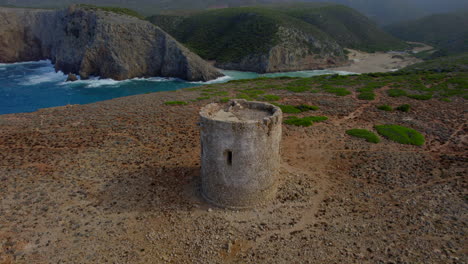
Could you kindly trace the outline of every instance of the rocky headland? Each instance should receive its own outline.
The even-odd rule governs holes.
[[[148,20],[159,26],[204,59],[215,62],[216,67],[229,70],[251,71],[259,73],[265,73],[322,69],[343,66],[350,63],[345,48],[373,53],[408,49],[407,44],[383,31],[371,20],[353,9],[341,5],[322,3],[291,3],[273,5],[212,10],[190,13],[174,11],[149,17]]]
[[[57,71],[68,73],[79,74],[82,79],[86,79],[90,76],[97,76],[119,80],[141,77],[161,76],[166,77],[175,77],[191,81],[208,81],[223,75],[198,56],[187,49],[158,27],[138,18],[74,5],[64,10],[49,10],[6,8],[0,8],[0,61],[5,63],[49,59],[53,62]]]
[[[221,61],[216,61],[215,66],[223,69],[232,70],[250,71],[260,73],[267,73],[321,69],[329,67],[340,66],[349,63],[341,47],[334,41],[330,39],[322,39],[297,29],[285,27],[279,27],[273,38],[279,41],[262,53],[249,54],[237,60],[225,62]]]

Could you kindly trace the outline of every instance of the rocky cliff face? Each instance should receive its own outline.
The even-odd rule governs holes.
[[[278,43],[270,49],[267,53],[261,54],[254,54],[243,58],[238,62],[226,62],[228,63],[216,62],[216,66],[223,69],[251,71],[255,72],[264,73],[307,70],[314,69],[320,69],[343,65],[348,62],[342,48],[334,40],[318,39],[311,35],[293,28],[279,27],[277,32],[275,38],[279,39]]]
[[[191,81],[207,81],[223,75],[199,57],[191,52],[159,28],[148,22],[133,17],[95,10],[90,10],[76,6],[72,6],[67,9],[59,11],[23,9],[0,8],[0,62],[12,62],[50,59],[54,64],[56,69],[68,73],[78,74],[85,79],[92,75],[120,80],[138,77],[149,77],[153,76],[176,77]]]

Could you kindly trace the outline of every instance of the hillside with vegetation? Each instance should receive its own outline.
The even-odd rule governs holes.
[[[213,8],[218,8],[248,6],[273,3],[310,2],[327,2],[345,5],[357,10],[380,24],[389,24],[414,19],[438,12],[450,12],[468,8],[468,2],[465,0],[447,0],[443,1],[437,0],[361,0],[357,1],[353,0],[300,0],[296,1],[292,0],[173,0],[169,1],[165,0],[134,0],[130,1],[112,0],[63,0],[59,1],[53,0],[0,0],[0,5],[9,5],[46,8],[62,8],[74,3],[99,5],[100,6],[115,6],[129,8],[133,9],[144,15],[151,15],[169,10],[201,10]]]
[[[351,48],[369,52],[384,51],[395,49],[406,49],[406,44],[378,28],[371,20],[352,9],[344,6],[320,3],[322,4],[286,4],[236,8],[230,8],[177,15],[176,12],[152,16],[148,19],[163,29],[203,58],[209,60],[215,60],[219,68],[265,72],[310,69],[334,66],[342,64],[346,61],[343,48]],[[290,65],[282,68],[272,67],[271,63]],[[294,58],[311,58],[305,62]],[[300,64],[305,67],[296,67]]]
[[[403,69],[403,71],[419,72],[423,71],[442,72],[468,72],[468,52],[463,53],[449,56],[445,56],[433,59],[427,60],[423,62],[411,65]]]
[[[399,38],[410,41],[424,42],[432,45],[439,49],[441,54],[454,54],[468,51],[468,11],[463,12],[440,14],[431,15],[423,18],[406,22],[391,25],[385,28],[389,32]]]
[[[356,0],[305,0],[311,2],[331,2],[345,5],[355,9],[382,25],[386,25],[399,22],[411,20],[435,13],[446,12],[452,12],[464,9],[468,9],[468,1],[464,0],[447,0],[443,1],[437,0]]]
[[[355,49],[369,52],[384,51],[395,49],[402,49],[406,47],[405,44],[383,31],[371,20],[354,9],[341,5],[309,4],[287,4],[273,6],[272,8],[285,14],[296,18],[315,26],[336,40],[343,47]]]

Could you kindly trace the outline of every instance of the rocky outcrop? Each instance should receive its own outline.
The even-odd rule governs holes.
[[[91,76],[97,76],[119,80],[137,77],[149,77],[154,76],[175,77],[191,81],[206,81],[222,76],[220,72],[203,60],[197,55],[191,52],[155,25],[137,18],[98,10],[92,10],[76,6],[71,6],[64,10],[44,10],[0,8],[0,62],[13,62],[49,59],[54,63],[56,69],[68,73],[79,74],[83,80]]]
[[[319,39],[310,34],[301,31],[294,28],[279,27],[277,32],[275,38],[279,40],[277,44],[271,48],[267,53],[261,54],[252,54],[241,59],[237,62],[216,62],[215,66],[224,69],[249,71],[261,73],[265,73],[319,69],[328,68],[343,65],[349,62],[342,48],[336,42],[330,39],[323,38]]]
[[[67,82],[71,82],[78,81],[78,78],[75,74],[69,73],[67,77],[66,83]]]

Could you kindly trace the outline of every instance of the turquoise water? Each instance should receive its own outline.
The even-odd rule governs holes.
[[[122,81],[117,81],[110,79],[103,79],[93,78],[89,80],[82,80],[75,82],[65,82],[66,76],[61,72],[55,72],[52,64],[48,61],[40,61],[9,64],[0,64],[0,114],[32,112],[42,108],[61,106],[69,104],[86,104],[126,96],[156,92],[174,90],[206,84],[201,82],[187,82],[179,79],[158,77],[145,79],[134,79]],[[208,83],[226,82],[230,80],[239,79],[282,76],[301,77],[336,73],[349,74],[345,72],[337,72],[325,70],[318,71],[307,71],[271,74],[260,74],[247,72],[227,71],[222,72],[227,76]]]

